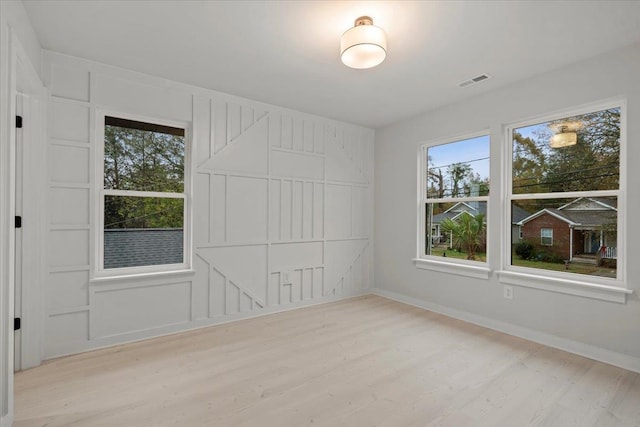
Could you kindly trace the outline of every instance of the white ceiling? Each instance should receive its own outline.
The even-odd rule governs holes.
[[[600,53],[640,41],[640,2],[587,1],[461,1],[360,1],[84,1],[24,0],[25,6],[43,48],[290,108],[376,128],[431,110]],[[381,66],[369,70],[353,70],[342,65],[339,59],[339,37],[360,14],[372,16],[375,24],[384,28],[388,37],[388,56]],[[489,73],[493,79],[461,90],[457,83],[482,73]]]

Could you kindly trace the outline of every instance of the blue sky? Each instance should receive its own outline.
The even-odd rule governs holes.
[[[455,142],[434,146],[428,148],[428,154],[431,158],[430,168],[437,169],[441,168],[444,175],[448,166],[454,163],[467,162],[472,167],[474,172],[479,174],[481,178],[489,178],[489,172],[490,138],[488,135]]]

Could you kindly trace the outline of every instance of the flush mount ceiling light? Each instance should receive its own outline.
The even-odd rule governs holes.
[[[346,66],[357,69],[365,69],[374,67],[383,62],[386,56],[387,45],[385,32],[380,27],[374,26],[372,18],[365,16],[361,16],[355,20],[354,27],[349,29],[342,35],[340,46],[341,60]]]
[[[577,129],[580,125],[577,123],[568,123],[557,126],[558,132],[553,135],[549,143],[551,148],[560,148],[569,146],[577,144]]]

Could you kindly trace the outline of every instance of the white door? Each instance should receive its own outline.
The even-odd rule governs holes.
[[[16,127],[15,168],[15,212],[16,218],[23,216],[23,129]],[[22,228],[18,228],[16,223],[15,236],[15,283],[14,296],[15,300],[14,311],[14,317],[20,319],[22,316],[22,263],[23,257],[22,250],[23,244],[22,237]],[[19,329],[14,332],[14,371],[20,371],[22,368],[22,330]],[[24,109],[25,99],[24,95],[18,94],[16,100],[16,115],[22,117]]]

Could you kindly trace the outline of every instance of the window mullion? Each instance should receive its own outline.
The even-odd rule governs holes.
[[[620,194],[620,190],[596,190],[592,191],[582,191],[566,192],[544,193],[536,193],[510,194],[510,200],[519,200],[542,199],[576,198],[583,197],[604,197],[611,196],[618,197]]]
[[[141,197],[166,198],[179,198],[184,199],[186,194],[182,193],[158,192],[146,191],[122,190],[105,189],[103,191],[103,195],[116,196]]]

